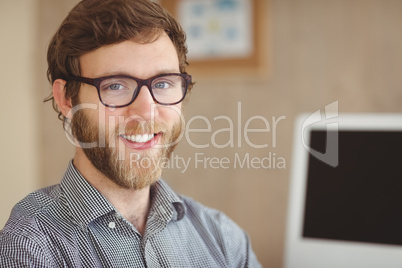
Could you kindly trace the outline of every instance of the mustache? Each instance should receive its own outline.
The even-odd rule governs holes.
[[[115,127],[115,136],[126,135],[151,134],[164,133],[168,132],[170,128],[169,127],[167,123],[159,122],[137,121],[129,121],[131,122],[121,124]]]

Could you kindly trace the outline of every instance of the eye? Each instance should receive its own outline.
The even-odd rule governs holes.
[[[159,81],[153,84],[153,88],[158,89],[168,89],[171,85],[170,83],[163,81]]]
[[[112,91],[116,90],[119,90],[124,89],[124,86],[120,84],[112,84],[108,86],[107,89],[114,90]]]
[[[102,81],[100,89],[103,91],[110,91],[108,92],[128,90],[133,87],[135,88],[135,85],[131,85],[134,84],[131,82],[130,84],[130,80],[126,79],[127,80],[123,79],[111,78],[112,79],[107,79],[103,81]]]

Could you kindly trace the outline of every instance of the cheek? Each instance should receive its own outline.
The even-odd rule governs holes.
[[[123,124],[124,126],[125,122],[124,119],[125,117],[121,115],[122,114],[115,112],[111,112],[107,110],[110,108],[105,107],[102,105],[104,107],[103,110],[105,110],[103,114],[104,114],[104,116],[100,115],[100,119],[104,122],[101,123],[105,126],[105,129],[109,129],[109,131],[114,131],[118,126]]]
[[[116,128],[119,124],[120,123],[124,122],[124,118],[119,111],[113,108],[106,107],[101,103],[98,101],[97,105],[97,109],[91,111],[91,117],[89,117],[93,120],[92,122],[96,124],[101,132],[103,132],[114,133],[114,132]],[[118,121],[122,119],[122,122]]]
[[[79,102],[83,104],[91,104],[89,103],[97,104],[99,101],[98,93],[96,88],[95,87],[90,85],[85,84],[81,86],[78,96],[79,96]]]
[[[182,113],[181,104],[177,104],[179,105],[167,106],[163,106],[158,108],[158,117],[165,122],[169,124],[173,124],[180,120],[181,116],[182,118]]]

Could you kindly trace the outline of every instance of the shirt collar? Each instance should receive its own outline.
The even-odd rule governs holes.
[[[184,217],[186,210],[182,200],[164,181],[165,180],[159,179],[151,188],[151,195],[152,201],[151,214],[154,210],[158,215],[158,216],[162,218],[166,221],[172,220],[177,221],[181,220]]]
[[[116,211],[112,204],[85,179],[73,164],[71,160],[60,185],[65,194],[67,203],[70,209],[72,216],[77,223],[87,225],[98,217],[105,215],[113,211]],[[151,213],[154,212],[162,219],[167,222],[171,220],[178,221],[184,217],[186,210],[182,200],[161,178],[151,188],[151,194],[152,202]]]
[[[113,206],[108,202],[106,198],[91,185],[89,183],[74,166],[71,160],[60,185],[65,194],[67,203],[69,207],[73,218],[79,223],[86,225],[97,218],[115,210]]]

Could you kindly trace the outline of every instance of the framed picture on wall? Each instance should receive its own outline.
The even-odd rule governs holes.
[[[259,68],[265,58],[262,57],[264,45],[263,44],[265,35],[262,31],[267,23],[266,20],[266,0],[159,0],[159,2],[173,14],[178,20],[186,32],[188,49],[188,60],[190,63],[190,68],[199,71],[216,72],[217,69],[223,71],[227,70],[242,69],[254,70]]]

